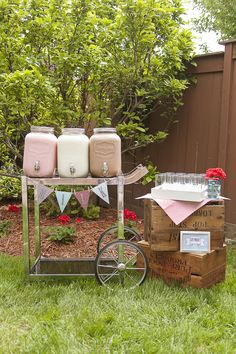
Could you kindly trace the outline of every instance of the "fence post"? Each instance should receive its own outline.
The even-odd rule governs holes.
[[[232,61],[233,53],[233,41],[219,42],[225,46],[224,64],[223,69],[222,89],[221,112],[220,116],[219,139],[218,162],[218,166],[224,169],[226,168],[227,146],[228,145],[229,123],[230,109],[230,105],[232,85],[232,81],[233,59]]]

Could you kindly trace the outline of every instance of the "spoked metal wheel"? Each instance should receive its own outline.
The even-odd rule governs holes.
[[[103,232],[100,236],[98,240],[97,247],[97,253],[109,243],[113,241],[118,240],[118,228],[117,226],[113,226]],[[129,241],[136,242],[137,242],[141,240],[141,236],[133,229],[127,226],[124,226],[124,239]]]
[[[96,258],[95,263],[95,274],[97,279],[99,283],[111,289],[117,286],[120,286],[129,289],[141,285],[144,281],[147,275],[148,268],[148,264],[146,256],[141,248],[136,244],[132,242],[124,240],[116,240],[106,245],[99,253]]]

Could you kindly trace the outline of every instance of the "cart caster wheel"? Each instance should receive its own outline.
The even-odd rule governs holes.
[[[117,240],[107,244],[98,254],[95,260],[95,274],[97,279],[100,284],[112,289],[113,287],[120,286],[129,289],[133,288],[142,284],[146,278],[148,269],[148,264],[146,256],[142,249],[136,244],[129,241],[123,240]]]
[[[113,226],[103,232],[100,236],[98,240],[97,247],[97,253],[99,253],[102,248],[103,248],[109,243],[113,241],[118,240],[118,228],[117,226]],[[141,236],[133,229],[127,226],[124,226],[124,239],[129,241],[136,242],[137,242],[141,240]]]

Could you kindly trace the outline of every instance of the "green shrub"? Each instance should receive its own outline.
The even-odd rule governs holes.
[[[81,216],[82,214],[82,209],[79,204],[79,203],[73,195],[70,200],[65,209],[65,212],[66,214],[72,216],[70,217],[77,216]]]
[[[19,199],[21,195],[21,182],[20,178],[15,178],[4,176],[0,176],[0,200],[7,199]],[[1,170],[0,172],[1,174]]]
[[[8,235],[10,227],[11,227],[12,223],[10,220],[3,220],[5,221],[1,221],[0,224],[0,238],[1,238]]]
[[[185,68],[194,55],[190,31],[184,26],[183,13],[184,9],[180,1],[165,0],[161,1],[131,0],[102,0],[50,1],[40,0],[34,1],[1,1],[0,10],[0,165],[6,165],[7,159],[18,168],[22,166],[24,138],[31,125],[52,125],[58,135],[61,127],[86,126],[89,130],[92,125],[100,126],[109,125],[116,126],[122,141],[123,150],[133,154],[134,150],[144,147],[154,142],[161,142],[166,138],[170,124],[175,115],[177,108],[181,106],[183,93],[190,83]],[[164,113],[156,119],[163,120],[163,131],[150,132],[148,127],[151,113],[157,109]]]
[[[56,227],[47,227],[46,226],[45,231],[48,235],[46,239],[49,241],[52,241],[60,243],[67,244],[74,242],[74,239],[76,235],[76,231],[74,227],[71,227],[60,226]]]
[[[87,211],[85,209],[83,212],[83,217],[86,219],[98,219],[100,216],[100,207],[93,204],[91,204],[90,206],[89,204]]]
[[[50,195],[44,202],[40,204],[40,208],[46,215],[47,216],[58,216],[56,215],[60,214],[60,209],[57,202],[55,198],[55,196]]]
[[[158,172],[157,169],[157,167],[153,165],[153,163],[149,161],[148,163],[147,161],[147,166],[148,172],[143,178],[141,182],[143,186],[144,185],[145,185],[151,182],[155,181],[155,177]]]

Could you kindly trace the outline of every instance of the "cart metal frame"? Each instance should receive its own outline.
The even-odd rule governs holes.
[[[41,252],[40,218],[39,204],[37,198],[38,183],[49,186],[68,185],[74,186],[83,185],[90,185],[94,186],[106,181],[108,185],[117,185],[117,209],[118,231],[118,239],[124,239],[124,185],[135,183],[147,173],[146,167],[140,165],[128,174],[110,178],[95,178],[91,177],[85,178],[33,178],[25,176],[21,176],[22,186],[22,205],[23,227],[23,243],[24,265],[25,276],[30,280],[41,279],[48,279],[69,278],[85,276],[95,276],[95,258],[73,258],[69,259],[63,258],[50,258],[42,257]],[[35,245],[34,252],[34,260],[30,255],[29,219],[29,214],[28,191],[29,187],[34,187],[34,241]]]

